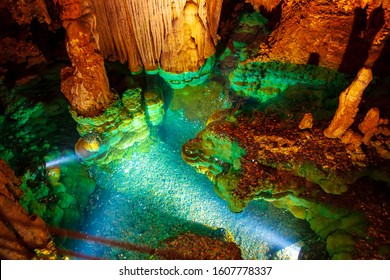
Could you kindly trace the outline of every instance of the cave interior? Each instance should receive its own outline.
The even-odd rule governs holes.
[[[286,260],[390,259],[390,114],[390,2],[383,0],[323,0],[319,1],[269,0],[107,0],[4,0],[0,7],[0,259],[77,259],[136,260],[153,259]]]

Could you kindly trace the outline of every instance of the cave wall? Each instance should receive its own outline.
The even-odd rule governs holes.
[[[354,0],[348,1],[323,0],[319,1],[298,1],[294,0],[272,1],[250,0],[255,9],[275,10],[279,1],[281,8],[281,18],[266,43],[260,46],[257,61],[277,61],[295,64],[314,64],[347,73],[356,73],[363,65],[368,64],[372,65],[380,56],[389,34],[390,18],[390,6],[388,1],[375,0],[367,1]]]

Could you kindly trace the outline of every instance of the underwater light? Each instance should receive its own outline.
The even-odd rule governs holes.
[[[72,155],[65,156],[55,159],[49,161],[45,163],[45,167],[48,168],[55,166],[61,165],[67,163],[77,160],[77,158],[76,154],[70,154]]]
[[[299,255],[303,245],[302,242],[297,242],[293,244],[289,246],[288,246],[281,250],[276,253],[276,256],[279,258],[277,259],[292,260],[297,260],[299,259]]]

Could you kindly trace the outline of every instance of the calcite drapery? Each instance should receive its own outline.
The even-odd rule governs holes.
[[[142,0],[106,1],[92,0],[94,10],[97,16],[97,32],[100,37],[100,44],[102,53],[105,58],[127,62],[131,71],[136,73],[144,69],[150,73],[156,73],[161,68],[164,77],[171,81],[176,79],[187,82],[198,78],[199,74],[190,77],[180,76],[173,78],[171,74],[176,74],[186,72],[198,72],[200,68],[215,51],[215,46],[217,42],[217,31],[222,4],[222,0],[214,0],[210,1],[200,0],[189,1],[185,0]],[[211,69],[207,69],[208,74]]]
[[[67,35],[66,46],[69,57],[72,63],[72,67],[66,67],[61,72],[62,81],[61,86],[62,91],[70,103],[72,108],[79,114],[87,117],[96,116],[103,112],[113,101],[114,96],[110,89],[104,65],[104,60],[99,51],[99,40],[96,31],[96,18],[88,0],[71,1],[65,0],[58,0],[61,10],[61,19]]]
[[[215,43],[212,39],[208,24],[204,23],[199,15],[199,6],[195,3],[190,1],[186,3],[182,12],[182,16],[177,18],[173,23],[171,32],[169,32],[165,38],[162,46],[161,61],[161,68],[168,72],[179,73],[191,71],[192,72],[196,71],[205,63],[205,59],[211,56],[214,52]]]

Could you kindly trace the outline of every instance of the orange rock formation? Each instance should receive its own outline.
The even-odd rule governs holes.
[[[20,179],[16,177],[11,168],[7,166],[4,160],[0,160],[0,259],[30,259],[36,256],[36,250],[48,250],[48,247],[51,246],[51,236],[43,220],[38,215],[29,215],[22,207],[17,200],[23,195],[19,187],[21,183]]]
[[[67,35],[66,46],[69,57],[72,63],[72,67],[67,67],[63,69],[61,73],[62,79],[61,89],[75,111],[79,114],[86,117],[97,116],[107,108],[112,103],[114,96],[110,89],[108,80],[104,66],[104,60],[99,51],[99,45],[98,36],[96,32],[96,18],[88,0],[80,0],[76,1],[68,0],[58,0],[61,10],[61,19]]]
[[[22,0],[5,0],[5,3],[8,7],[12,15],[13,20],[14,20],[19,24],[30,24],[35,17],[39,22],[48,24],[49,25],[52,21],[50,16],[48,12],[46,4],[44,0],[32,0],[28,1]]]
[[[357,0],[349,1],[345,0],[339,1],[334,0],[306,1],[288,0],[282,2],[282,12],[280,22],[271,34],[267,42],[260,46],[259,55],[255,60],[260,61],[276,60],[287,63],[300,64],[310,63],[346,72],[357,72],[363,65],[372,66],[373,62],[378,58],[386,40],[389,36],[390,20],[390,5],[388,1],[374,0]],[[256,9],[262,6],[268,9],[275,7],[278,1],[274,1],[250,0]],[[366,61],[367,57],[371,58]]]
[[[339,99],[339,105],[334,117],[331,123],[328,128],[324,130],[324,135],[330,138],[340,138],[352,124],[357,113],[359,109],[358,108],[360,102],[364,91],[372,79],[372,73],[371,69],[367,68],[362,68],[355,79],[348,88],[341,93]]]

